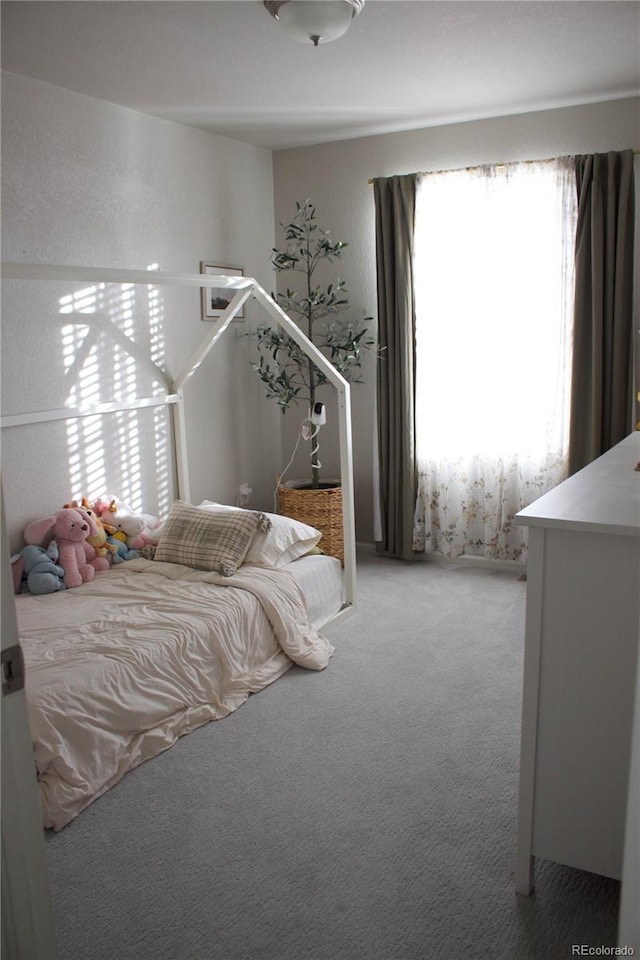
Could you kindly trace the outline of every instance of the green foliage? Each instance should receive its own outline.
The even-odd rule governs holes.
[[[253,366],[265,386],[267,397],[275,400],[284,414],[291,404],[302,400],[312,404],[311,393],[311,382],[309,372],[310,361],[300,347],[288,334],[267,325],[260,325],[254,334],[261,357]],[[351,323],[333,323],[325,328],[321,345],[335,367],[348,381],[358,383],[363,382],[360,375],[362,364],[362,351],[375,345],[375,341],[368,336],[364,326],[357,330]],[[328,382],[325,373],[312,363],[314,389]]]
[[[272,248],[271,260],[278,273],[292,271],[302,275],[301,289],[288,289],[273,296],[284,311],[325,355],[339,372],[350,382],[361,382],[363,352],[375,346],[375,341],[368,333],[369,316],[356,320],[342,316],[350,307],[345,281],[339,278],[325,287],[314,282],[314,274],[319,264],[324,261],[331,263],[342,258],[347,242],[331,240],[329,233],[318,226],[315,207],[310,200],[296,202],[296,214],[290,223],[282,225],[285,242],[284,249]],[[325,375],[287,333],[267,325],[260,325],[254,334],[260,356],[253,366],[264,385],[267,397],[274,400],[284,413],[294,404],[301,402],[313,407],[316,388],[328,382]],[[313,483],[317,486],[318,472],[312,460]]]

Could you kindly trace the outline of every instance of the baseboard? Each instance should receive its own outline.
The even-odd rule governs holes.
[[[356,542],[356,553],[375,554],[376,552],[376,546],[374,543],[362,542]]]
[[[526,561],[514,560],[502,560],[470,555],[464,555],[454,558],[449,558],[437,553],[416,553],[414,559],[421,562],[434,562],[452,565],[475,566],[496,570],[501,570],[520,575],[526,571]],[[356,542],[356,554],[372,555],[377,554],[376,545],[372,543],[362,542]]]
[[[454,558],[449,558],[436,554],[429,555],[438,562],[468,566],[474,566],[506,571],[520,574],[526,571],[526,561],[492,559],[478,556],[464,555]]]

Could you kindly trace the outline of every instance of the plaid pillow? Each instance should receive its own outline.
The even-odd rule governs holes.
[[[259,532],[253,541],[245,558],[245,562],[270,565],[280,568],[305,555],[318,544],[322,535],[320,531],[308,525],[281,515],[266,513],[271,522],[271,529],[267,532]],[[220,513],[240,509],[205,500],[199,504],[199,509]]]
[[[211,513],[177,500],[173,505],[158,542],[154,560],[177,563],[201,570],[216,571],[225,576],[233,575],[244,559],[256,533],[260,530],[269,530],[271,522],[264,514],[238,510],[225,513]]]

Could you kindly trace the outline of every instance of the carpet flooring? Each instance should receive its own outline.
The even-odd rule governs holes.
[[[573,945],[615,946],[619,883],[548,862],[537,862],[535,894],[526,899],[513,892],[525,591],[518,572],[434,560],[408,564],[365,553],[359,558],[357,613],[326,631],[337,649],[327,670],[315,674],[296,667],[224,720],[199,728],[159,757],[139,767],[59,833],[46,838],[61,960],[473,960],[563,960],[573,955]]]

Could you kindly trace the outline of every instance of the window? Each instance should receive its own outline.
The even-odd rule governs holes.
[[[414,272],[416,287],[416,419],[419,490],[414,527],[414,548],[455,556],[466,553],[516,560],[525,550],[524,532],[513,523],[516,512],[565,478],[567,465],[576,194],[574,167],[568,159],[514,164],[422,175],[417,192]]]

